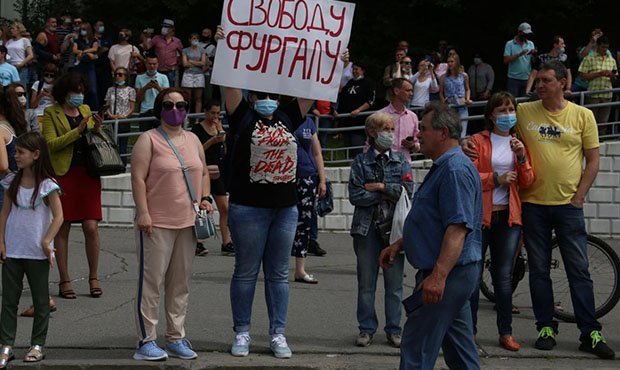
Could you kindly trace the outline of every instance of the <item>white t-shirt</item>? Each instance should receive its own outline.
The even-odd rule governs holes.
[[[34,110],[37,116],[43,116],[45,108],[49,106],[53,105],[54,101],[52,96],[43,96],[39,101],[39,103]],[[42,93],[44,89],[49,91],[51,95],[53,84],[48,84],[50,83],[43,82],[43,86],[41,92]],[[31,90],[34,92],[38,92],[39,85],[40,81],[36,81],[32,86]]]
[[[27,48],[31,47],[31,42],[27,38],[23,37],[17,40],[11,39],[7,41],[6,45],[7,49],[7,53],[10,57],[10,62],[12,65],[16,65],[22,62],[26,58],[27,54],[26,52]]]
[[[130,44],[124,45],[119,44],[115,44],[110,47],[110,49],[108,54],[108,58],[113,61],[116,67],[122,67],[129,68],[129,64],[131,56],[132,51],[139,51],[136,47]]]
[[[41,246],[42,240],[50,226],[52,221],[52,213],[50,207],[42,200],[55,191],[60,191],[59,185],[50,179],[44,179],[39,186],[37,198],[35,200],[35,207],[31,209],[31,198],[33,194],[34,188],[25,188],[20,186],[18,191],[17,198],[18,207],[13,203],[6,224],[4,239],[6,247],[7,258],[42,260],[47,259]],[[9,174],[0,183],[7,190],[14,178],[14,174]],[[53,247],[53,240],[50,245]]]
[[[412,76],[410,80],[413,85],[413,96],[410,105],[413,107],[423,107],[429,102],[431,89],[437,88],[437,81],[430,76],[426,77],[428,78],[422,82],[418,81],[419,72]]]
[[[492,148],[492,157],[491,162],[493,171],[500,175],[502,175],[509,171],[514,171],[514,156],[510,146],[511,136],[502,136],[491,133],[490,137]],[[493,205],[509,205],[509,185],[503,185],[493,189]]]

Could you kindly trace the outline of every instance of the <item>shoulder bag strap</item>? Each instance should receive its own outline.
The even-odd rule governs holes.
[[[179,161],[180,162],[185,181],[189,191],[190,198],[193,204],[196,204],[197,202],[194,190],[189,175],[189,171],[184,162],[181,156],[165,131],[160,127],[158,127],[157,130],[165,139],[169,145]]]

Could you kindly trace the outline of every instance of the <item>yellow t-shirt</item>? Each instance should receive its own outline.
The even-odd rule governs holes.
[[[544,108],[541,101],[519,104],[517,110],[517,133],[528,149],[535,175],[535,182],[528,189],[521,189],[520,193],[522,202],[527,202],[543,205],[557,205],[568,204],[576,192],[582,176],[583,156],[583,149],[593,149],[599,147],[598,132],[595,119],[591,110],[569,102],[565,108],[558,112],[550,112]]]

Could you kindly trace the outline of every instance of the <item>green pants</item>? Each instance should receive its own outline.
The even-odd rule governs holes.
[[[23,287],[23,278],[25,273],[31,290],[34,308],[34,321],[31,336],[31,345],[45,345],[48,328],[50,311],[49,302],[49,292],[48,281],[50,268],[47,260],[18,259],[6,258],[2,268],[2,307],[0,315],[0,344],[14,346],[17,326],[17,316],[18,306]]]

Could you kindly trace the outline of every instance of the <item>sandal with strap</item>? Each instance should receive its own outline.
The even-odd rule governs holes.
[[[23,362],[38,362],[44,359],[45,358],[45,354],[43,352],[43,347],[39,345],[34,345],[30,347],[28,352],[24,358]]]
[[[101,297],[102,293],[102,289],[98,286],[92,286],[94,285],[90,282],[95,281],[99,286],[99,282],[97,278],[89,278],[90,292],[91,297],[96,298],[97,298]]]
[[[75,292],[72,288],[63,290],[62,286],[68,283],[70,287],[71,281],[67,280],[68,281],[61,281],[59,284],[59,297],[66,299],[76,299],[77,297],[76,293]]]
[[[12,351],[12,350],[11,346],[2,346],[0,349],[0,369],[8,368],[7,367],[9,362],[12,361],[15,357]]]

